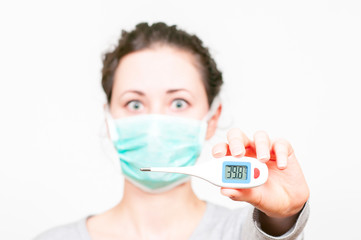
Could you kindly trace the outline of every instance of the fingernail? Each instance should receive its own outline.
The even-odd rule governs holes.
[[[213,155],[218,156],[223,155],[223,153],[222,149],[218,149],[220,148],[216,149],[213,149]]]
[[[277,159],[277,164],[279,169],[285,169],[287,165],[287,159],[279,158],[281,159]]]
[[[217,151],[213,152],[213,155],[216,156],[222,156],[223,154],[223,152],[221,151]]]
[[[240,146],[238,147],[233,147],[231,150],[232,155],[236,155],[237,156],[243,154],[244,151],[242,147]]]
[[[257,158],[262,162],[266,162],[270,159],[270,155],[268,154],[261,154],[263,155],[258,155]]]

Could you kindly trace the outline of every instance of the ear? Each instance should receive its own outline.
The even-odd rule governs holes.
[[[216,112],[208,122],[208,126],[206,136],[206,140],[208,140],[212,137],[214,136],[218,123],[219,118],[221,114],[222,108],[222,104],[220,104]]]

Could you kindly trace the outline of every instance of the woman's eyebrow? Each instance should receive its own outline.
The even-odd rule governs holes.
[[[170,89],[165,92],[168,94],[172,94],[178,92],[185,92],[193,98],[194,98],[194,96],[191,91],[188,90],[183,88],[178,88],[180,89]]]
[[[189,93],[190,93],[187,89],[183,89],[182,88],[178,89],[171,89],[167,90],[166,94],[167,93],[172,93],[180,91],[185,91]]]
[[[142,96],[146,95],[142,92],[137,90],[128,90],[124,92],[120,95],[121,97],[127,93],[134,93]]]

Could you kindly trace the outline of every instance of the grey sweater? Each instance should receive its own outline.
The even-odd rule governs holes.
[[[197,240],[201,239],[214,240],[232,240],[236,239],[240,240],[277,239],[288,240],[303,239],[303,230],[306,224],[309,214],[309,205],[306,203],[295,224],[288,232],[281,236],[275,237],[268,235],[261,230],[258,218],[259,211],[252,207],[247,207],[233,210],[213,204],[208,202],[205,213],[196,229],[188,240]],[[80,219],[80,221],[48,230],[37,237],[33,240],[91,240],[91,238],[86,227],[86,218]]]

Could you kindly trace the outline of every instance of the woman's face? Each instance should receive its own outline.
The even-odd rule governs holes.
[[[201,73],[197,68],[195,57],[191,53],[167,46],[160,46],[154,48],[146,49],[129,54],[122,58],[115,73],[110,106],[111,115],[115,118],[120,118],[142,114],[164,114],[184,117],[196,119],[201,119],[208,113],[208,101],[206,91],[202,81]]]

